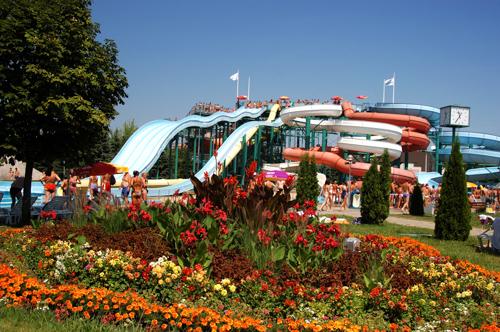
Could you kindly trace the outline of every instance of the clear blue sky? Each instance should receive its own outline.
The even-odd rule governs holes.
[[[440,107],[451,103],[471,106],[471,130],[500,134],[500,1],[421,0],[416,1],[170,1],[94,0],[93,17],[101,26],[101,38],[114,39],[118,43],[120,64],[126,69],[129,82],[128,95],[125,105],[119,107],[120,114],[113,123],[114,128],[126,120],[135,119],[138,125],[157,118],[183,117],[196,101],[210,101],[229,106],[233,104],[236,83],[228,79],[239,68],[241,77],[240,92],[246,92],[248,76],[251,76],[251,99],[269,99],[285,94],[293,98],[313,98],[326,99],[333,95],[340,95],[351,100],[361,94],[369,96],[368,102],[379,102],[382,97],[382,80],[397,72],[396,102],[417,103]]]

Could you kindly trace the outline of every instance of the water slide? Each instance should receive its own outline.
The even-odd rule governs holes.
[[[117,164],[127,166],[131,171],[136,170],[143,172],[149,171],[158,159],[169,142],[180,132],[189,127],[205,128],[212,126],[221,121],[235,122],[244,118],[255,118],[267,111],[267,107],[258,109],[249,109],[243,107],[232,113],[218,112],[206,117],[193,115],[178,121],[160,120],[150,122],[144,125],[133,134],[111,162]],[[217,162],[214,156],[194,175],[202,180],[206,171],[210,176],[216,171],[218,163],[228,165],[235,157],[241,149],[243,136],[249,141],[260,126],[282,126],[281,120],[275,120],[280,105],[275,104],[271,108],[267,121],[250,121],[237,127],[218,149]],[[192,182],[188,179],[173,179],[169,180],[150,180],[148,184],[150,195],[171,195],[177,191],[182,192],[192,189]]]
[[[311,126],[316,130],[324,129],[344,133],[375,135],[370,139],[355,137],[341,137],[337,144],[337,148],[331,148],[327,151],[323,152],[316,148],[309,150],[286,148],[283,154],[285,159],[297,161],[305,154],[315,157],[317,163],[334,168],[344,173],[350,172],[355,176],[364,176],[370,165],[366,163],[357,162],[349,166],[345,159],[340,156],[341,150],[372,153],[381,155],[386,148],[391,159],[399,158],[403,150],[425,149],[430,142],[425,134],[430,128],[429,122],[421,117],[402,115],[379,114],[354,111],[351,103],[345,102],[341,105],[318,105],[291,107],[281,112],[281,118],[284,123],[290,126],[305,126],[305,116],[320,117],[325,117],[329,119],[318,119],[311,120]],[[391,177],[397,182],[415,182],[416,178],[414,173],[403,169],[391,168]],[[343,114],[347,119],[337,119]]]
[[[469,169],[466,173],[468,180],[473,182],[478,181],[488,181],[500,179],[500,137],[495,135],[464,131],[457,131],[459,141],[462,147],[461,150],[464,162],[471,164],[480,164],[493,165],[490,167],[484,167]],[[439,127],[440,113],[440,109],[424,105],[410,104],[401,104],[379,103],[368,108],[368,112],[413,115],[425,118],[430,122],[433,127]],[[440,143],[446,146],[440,150],[440,161],[447,161],[451,151],[452,132],[448,131],[443,131],[440,135]],[[418,175],[419,182],[424,183],[439,183],[441,180],[441,174],[434,172],[420,172]]]

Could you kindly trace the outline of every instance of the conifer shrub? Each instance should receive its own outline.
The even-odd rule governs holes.
[[[410,202],[409,211],[410,215],[421,216],[425,215],[424,214],[424,204],[423,200],[422,191],[420,185],[417,183],[414,187],[413,191],[410,197]]]
[[[363,178],[363,185],[361,189],[361,220],[363,224],[382,224],[386,218],[385,216],[386,210],[386,200],[384,196],[384,193],[381,188],[381,179],[378,170],[378,163],[377,158],[373,158],[369,169]]]
[[[320,188],[318,184],[317,177],[317,168],[314,156],[310,157],[306,153],[301,159],[299,166],[298,178],[296,186],[297,194],[297,200],[301,205],[306,201],[312,201],[317,203],[317,198],[320,193]]]
[[[471,215],[467,192],[465,171],[458,141],[454,141],[452,151],[448,162],[446,166],[442,181],[442,186],[436,212],[434,233],[436,238],[447,240],[467,240],[471,227],[470,223]]]
[[[390,208],[390,196],[392,179],[391,178],[391,163],[389,155],[387,149],[385,149],[381,157],[380,170],[380,179],[381,189],[386,202],[384,206],[385,207],[384,212],[384,221],[389,216]]]

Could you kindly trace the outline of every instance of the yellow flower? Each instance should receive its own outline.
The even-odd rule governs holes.
[[[429,302],[430,305],[434,307],[436,304],[436,302],[432,300]]]
[[[161,279],[159,279],[158,282],[159,285],[163,285],[164,283],[165,282]]]
[[[223,287],[219,284],[215,284],[217,285],[213,285],[215,286],[213,287],[215,291],[220,291],[222,288]]]
[[[223,278],[221,282],[222,284],[222,285],[226,286],[230,284],[231,283],[230,279],[226,278],[224,280]]]
[[[489,291],[493,290],[494,286],[493,283],[488,283],[486,287],[487,290]]]
[[[105,275],[104,272],[102,272],[98,275],[102,278],[104,278]]]
[[[229,289],[233,294],[236,290],[236,286],[232,285],[231,286],[230,284]]]
[[[222,289],[220,292],[222,296],[227,296],[228,293],[227,292],[225,289]]]
[[[171,278],[165,278],[165,283],[171,283],[172,279],[171,281]]]

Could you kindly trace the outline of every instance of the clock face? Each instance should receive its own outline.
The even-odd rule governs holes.
[[[451,109],[450,121],[450,125],[461,126],[469,126],[469,109],[467,108],[456,107]]]

